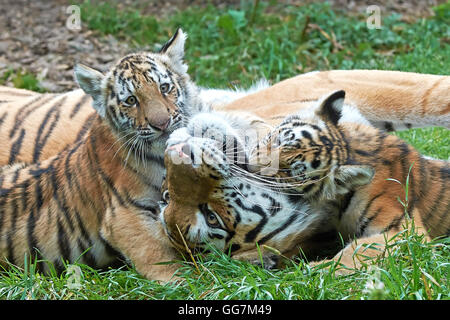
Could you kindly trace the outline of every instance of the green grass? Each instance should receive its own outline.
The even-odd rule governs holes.
[[[45,90],[40,86],[39,81],[34,74],[21,70],[16,70],[10,69],[3,74],[0,78],[0,85],[5,84],[8,80],[12,81],[14,87],[24,89],[30,90],[38,92],[45,92]]]
[[[262,76],[275,82],[311,70],[364,68],[409,71],[440,74],[449,74],[448,58],[450,51],[449,39],[450,35],[448,12],[450,5],[446,5],[437,10],[440,14],[431,19],[422,19],[413,24],[402,23],[400,15],[383,16],[381,30],[369,30],[366,26],[366,16],[351,17],[344,11],[333,11],[330,5],[318,3],[299,7],[284,5],[272,5],[262,1],[256,9],[251,1],[244,1],[240,7],[219,11],[211,6],[204,8],[191,7],[157,23],[150,23],[133,8],[123,11],[116,11],[109,5],[95,5],[85,2],[82,6],[82,22],[102,33],[110,33],[138,47],[145,46],[156,49],[167,40],[177,27],[182,27],[189,35],[186,51],[186,57],[190,67],[190,73],[194,80],[201,85],[224,87],[234,84],[248,85]],[[329,39],[334,36],[341,47],[335,47]],[[319,26],[305,31],[305,24],[308,19],[310,25]],[[135,22],[140,19],[144,21],[143,26]]]
[[[185,281],[177,284],[171,283],[164,285],[144,279],[131,267],[121,270],[98,271],[80,264],[81,274],[79,288],[71,288],[69,274],[46,276],[36,273],[32,264],[25,269],[9,268],[5,271],[0,279],[0,297],[6,299],[178,299],[346,299],[449,299],[450,281],[448,277],[450,269],[448,258],[450,254],[450,243],[446,240],[431,242],[425,242],[422,236],[416,234],[410,227],[392,239],[388,247],[386,258],[374,262],[375,267],[363,268],[350,275],[337,277],[334,272],[335,268],[312,268],[303,262],[293,263],[285,269],[270,271],[246,263],[233,260],[223,253],[214,252],[204,258],[200,257],[200,273],[186,261],[179,271]]]
[[[81,5],[83,23],[102,34],[112,34],[138,48],[158,49],[179,26],[189,34],[186,51],[186,59],[190,67],[189,71],[194,80],[201,85],[213,87],[247,86],[262,76],[274,83],[300,73],[316,70],[366,68],[408,71],[449,75],[450,38],[449,21],[450,3],[435,8],[436,16],[411,23],[402,22],[399,15],[382,16],[382,30],[366,29],[365,16],[350,16],[344,11],[333,10],[328,4],[314,4],[298,7],[262,2],[256,8],[253,2],[244,2],[240,6],[221,10],[208,6],[204,8],[192,7],[163,19],[142,15],[135,7],[120,11],[110,6],[86,2]],[[245,263],[230,259],[226,254],[214,252],[205,257],[199,257],[199,271],[188,262],[184,262],[180,272],[185,281],[178,284],[161,285],[143,278],[131,267],[118,270],[99,271],[80,264],[80,287],[70,287],[70,274],[44,276],[36,272],[33,264],[27,264],[27,269],[7,268],[0,277],[0,298],[7,299],[290,299],[450,299],[450,244],[448,239],[427,242],[409,226],[390,241],[385,258],[373,261],[374,266],[361,268],[350,275],[337,277],[334,272],[335,268],[312,268],[303,262],[292,262],[286,269],[270,271]],[[427,155],[443,159],[450,159],[450,132],[441,128],[427,128],[396,133]],[[319,27],[304,29],[307,22]]]

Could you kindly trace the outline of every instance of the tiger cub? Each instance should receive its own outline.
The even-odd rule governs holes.
[[[19,163],[35,163],[49,158],[83,139],[96,118],[96,112],[91,106],[93,101],[91,96],[80,89],[73,90],[61,93],[38,93],[21,89],[0,86],[0,136],[2,140],[2,148],[0,148],[0,165]],[[170,94],[177,97],[177,103],[183,111],[189,113],[194,106],[205,106],[213,102],[217,96],[212,94],[203,98],[210,90],[197,87],[187,73],[187,66],[184,60],[184,46],[187,35],[179,28],[167,43],[162,46],[158,53],[142,54],[143,60],[154,61],[151,76],[166,83],[173,82]],[[133,63],[128,56],[122,60],[124,69],[119,72],[133,76]],[[113,91],[124,91],[119,86]],[[144,79],[136,79],[132,80],[138,82]]]
[[[122,256],[131,261],[139,273],[150,279],[169,280],[177,268],[175,264],[154,265],[158,262],[174,260],[177,256],[166,237],[158,219],[158,204],[164,166],[163,157],[166,139],[171,132],[181,124],[183,119],[197,103],[190,89],[182,54],[185,35],[179,30],[160,53],[136,53],[123,57],[106,75],[83,65],[76,65],[75,76],[81,88],[92,97],[96,115],[84,137],[70,147],[47,160],[26,166],[18,164],[3,168],[0,174],[0,261],[22,266],[25,255],[37,257],[39,261],[51,262],[59,272],[63,270],[63,261],[84,263],[93,267],[108,266]],[[45,262],[39,266],[45,271],[49,268]]]
[[[442,236],[450,236],[450,164],[446,161],[427,158],[397,137],[360,123],[340,122],[345,94],[345,91],[337,91],[326,97],[315,110],[311,110],[288,117],[259,144],[250,157],[250,169],[255,173],[274,165],[273,160],[277,160],[278,170],[271,173],[283,187],[291,188],[312,206],[329,206],[330,201],[336,209],[331,217],[330,221],[345,240],[356,239],[333,258],[348,267],[357,267],[364,256],[374,256],[383,251],[378,248],[368,249],[353,256],[357,245],[374,243],[383,244],[401,230],[406,217],[413,218],[417,229],[431,238]]]

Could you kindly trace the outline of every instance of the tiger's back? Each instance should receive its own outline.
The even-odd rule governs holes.
[[[76,90],[61,94],[42,94],[29,92],[24,90],[0,87],[0,137],[2,137],[2,147],[0,151],[0,164],[2,165],[20,162],[29,163],[34,163],[51,157],[83,138],[94,119],[94,112],[91,107],[92,99],[81,90]]]
[[[350,202],[342,217],[356,223],[351,224],[345,220],[340,223],[344,229],[359,237],[372,235],[378,233],[400,231],[407,215],[415,219],[415,224],[432,238],[450,235],[450,165],[448,161],[427,158],[396,136],[386,134],[375,129],[363,125],[346,123],[342,126],[351,150],[350,159],[356,163],[373,167],[376,173],[368,185],[358,188],[354,195],[356,201]]]

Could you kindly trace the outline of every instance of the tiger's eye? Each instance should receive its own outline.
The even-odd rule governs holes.
[[[166,83],[160,85],[160,90],[162,94],[163,92],[163,94],[168,92],[170,88],[170,85]]]
[[[213,226],[218,225],[218,220],[214,213],[209,213],[207,216],[207,220],[208,224]]]
[[[135,96],[129,96],[125,101],[126,104],[130,106],[132,106],[136,104],[137,100]]]

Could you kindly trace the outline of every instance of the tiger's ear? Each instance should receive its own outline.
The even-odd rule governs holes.
[[[76,64],[74,71],[76,80],[82,90],[93,98],[94,102],[93,105],[97,112],[103,117],[105,116],[105,108],[103,104],[102,91],[102,82],[105,76],[97,70],[93,69],[82,64]]]
[[[343,165],[338,168],[336,172],[335,177],[339,182],[339,184],[349,190],[353,190],[356,187],[363,186],[368,184],[372,181],[375,171],[373,167],[366,165]]]
[[[184,62],[184,49],[185,43],[187,36],[187,34],[183,32],[181,28],[178,28],[175,33],[162,47],[158,53],[167,55],[174,65],[176,67],[180,68],[182,72],[187,72],[187,66]]]
[[[321,101],[319,106],[316,111],[316,115],[320,117],[325,121],[333,123],[334,125],[338,125],[337,124],[342,115],[342,112],[345,95],[345,90],[340,90],[334,92],[327,96]]]

